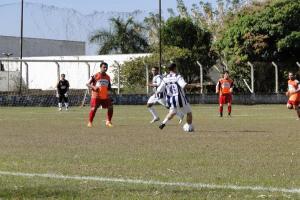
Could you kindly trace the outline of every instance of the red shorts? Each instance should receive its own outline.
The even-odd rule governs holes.
[[[219,104],[233,103],[232,102],[232,94],[223,94],[219,96]]]
[[[91,98],[90,105],[91,107],[95,107],[98,108],[100,106],[105,109],[111,106],[112,106],[112,100],[110,99],[105,99]]]
[[[298,106],[300,103],[300,101],[296,100],[297,101],[288,100],[287,104]]]

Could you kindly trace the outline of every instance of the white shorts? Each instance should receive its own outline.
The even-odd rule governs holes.
[[[159,103],[164,106],[166,105],[166,103],[165,98],[159,98],[155,96],[157,95],[153,94],[148,100],[147,104],[154,104]]]
[[[180,111],[184,114],[190,113],[192,112],[190,104],[189,103],[187,104],[182,107],[171,107],[169,110],[170,113],[178,113]]]

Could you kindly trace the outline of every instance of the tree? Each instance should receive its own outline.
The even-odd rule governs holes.
[[[204,67],[204,74],[208,73],[208,70],[212,65],[214,61],[214,54],[211,50],[212,38],[210,33],[206,30],[202,29],[194,24],[190,17],[184,17],[177,16],[179,17],[170,17],[166,22],[162,28],[162,41],[163,45],[170,48],[175,47],[180,50],[188,52],[185,57],[179,57],[175,60],[171,60],[177,62],[179,71],[189,82],[199,81],[199,67],[195,61],[199,61]],[[165,56],[165,53],[162,55]]]
[[[147,57],[141,57],[125,62],[121,65],[120,70],[120,76],[121,84],[126,92],[129,91],[133,92],[138,92],[145,91],[146,83],[146,66],[149,70],[149,73],[152,67],[156,67],[158,66],[159,54],[157,53],[153,53],[153,54]],[[164,54],[164,58],[163,62],[166,63],[171,60],[176,61],[174,60],[186,59],[191,56],[189,51],[185,49],[181,49],[177,47],[164,47],[163,50]],[[114,75],[115,79],[117,78],[118,72],[117,70],[114,71],[115,77]],[[118,80],[112,80],[116,83],[117,81]],[[162,72],[164,72],[164,68],[162,68]],[[148,76],[151,76],[150,72]]]
[[[252,4],[238,13],[231,22],[226,24],[227,28],[224,32],[222,37],[217,43],[218,48],[221,53],[228,62],[230,68],[237,77],[242,75],[246,78],[249,78],[249,69],[246,65],[247,61],[256,62],[268,62],[275,61],[285,63],[288,67],[300,57],[300,20],[300,0],[277,0],[275,1],[267,1],[259,5],[257,4]],[[245,87],[242,79],[238,79],[237,82],[240,87]],[[262,66],[256,69],[257,72],[266,71]],[[271,90],[272,86],[266,87],[262,91]],[[267,79],[266,77],[262,77],[263,80]],[[258,79],[257,84],[261,83]],[[288,70],[286,66],[284,70]],[[271,84],[266,82],[265,82],[265,84]]]
[[[103,30],[99,30],[92,34],[90,38],[90,42],[99,44],[98,54],[121,53],[143,53],[148,51],[149,46],[143,34],[144,28],[142,25],[134,21],[132,17],[129,18],[125,21],[119,17],[117,18],[112,18],[110,19],[112,26],[112,31]]]

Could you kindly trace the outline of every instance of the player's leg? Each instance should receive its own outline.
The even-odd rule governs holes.
[[[67,95],[65,94],[63,98],[64,98],[65,109],[68,110],[69,106],[69,99]]]
[[[159,126],[160,129],[163,129],[167,123],[169,121],[175,116],[177,112],[177,108],[169,108],[169,111],[165,118]]]
[[[288,99],[287,106],[288,109],[293,109],[293,102],[289,100]]]
[[[184,116],[184,113],[183,113],[179,110],[178,109],[176,115],[179,119],[179,124],[181,124],[183,120]],[[168,104],[167,106],[165,98],[161,98],[160,100],[159,98],[157,102],[163,106],[168,109]]]
[[[300,115],[299,102],[295,101],[295,103],[294,108],[297,114],[297,118],[298,116],[297,120],[300,120]]]
[[[153,122],[159,121],[159,117],[156,111],[153,106],[158,100],[155,96],[156,95],[152,95],[149,99],[147,103],[147,107],[149,111],[152,115],[153,119],[149,122],[151,123],[155,123]]]
[[[179,119],[179,122],[177,123],[181,124],[184,118],[184,113],[179,110],[178,110],[176,114],[176,115]]]
[[[219,98],[219,116],[222,117],[223,117],[223,105],[225,101],[225,96],[224,95],[220,95]]]
[[[60,112],[62,109],[62,105],[63,95],[62,94],[58,94],[58,107]]]
[[[227,98],[228,106],[228,116],[231,116],[232,108],[232,96],[230,95],[229,94]]]
[[[192,124],[193,120],[192,112],[190,104],[185,105],[182,109],[182,113],[186,113],[187,115],[186,122],[190,128],[188,129],[190,129],[189,132],[193,132],[194,130],[194,128]]]
[[[92,127],[93,120],[95,116],[97,110],[99,106],[99,99],[95,98],[91,98],[90,105],[90,109],[89,118],[88,127]]]
[[[103,107],[107,107],[107,112],[106,121],[106,125],[107,127],[111,127],[114,125],[112,125],[113,109],[113,105],[111,100],[109,99],[107,99],[105,104],[107,104]]]
[[[190,104],[185,105],[182,109],[182,113],[186,113],[187,115],[186,122],[191,125],[192,123],[192,118],[193,120],[192,113],[192,112]]]

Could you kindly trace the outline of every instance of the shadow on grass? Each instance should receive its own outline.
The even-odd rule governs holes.
[[[38,199],[57,198],[65,198],[72,199],[80,196],[80,191],[76,190],[68,189],[61,187],[62,188],[56,187],[30,187],[24,186],[26,187],[20,187],[12,189],[6,188],[0,188],[0,199],[2,198],[25,199]]]

